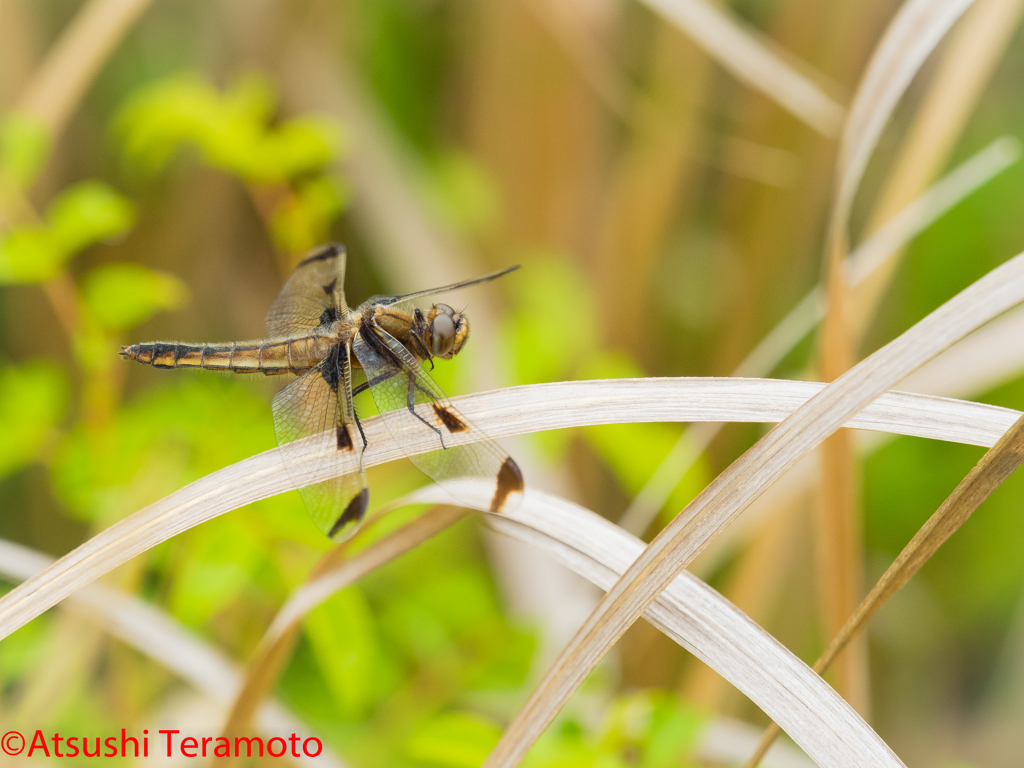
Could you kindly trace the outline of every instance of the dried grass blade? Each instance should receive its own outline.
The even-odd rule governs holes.
[[[681,378],[575,381],[517,387],[455,398],[456,406],[493,438],[547,430],[608,423],[713,421],[772,422],[783,420],[823,391],[821,383],[773,380]],[[356,469],[354,464],[333,454],[332,462],[316,462],[315,439],[305,444],[311,467],[321,468],[293,481],[284,470],[276,449],[246,459],[198,480],[99,533],[41,573],[0,598],[0,639],[85,585],[142,552],[194,526],[249,503],[295,488],[297,482],[308,484]],[[852,428],[884,431],[986,446],[992,445],[1019,414],[1011,410],[988,405],[888,391],[846,424]],[[363,421],[369,445],[363,463],[368,467],[404,457],[379,418]],[[428,436],[407,437],[407,449],[423,452],[437,448]]]
[[[221,733],[226,736],[244,733],[262,701],[270,692],[291,652],[297,639],[302,618],[336,592],[355,582],[361,577],[419,545],[466,515],[466,510],[445,506],[431,510],[350,558],[324,568],[315,569],[313,578],[298,588],[281,608],[254,651],[245,679],[232,705],[230,713]],[[216,760],[213,765],[231,765],[233,760]],[[333,560],[336,551],[347,545],[343,544],[324,557]]]
[[[53,138],[59,135],[102,66],[152,0],[90,0],[78,12],[27,85],[15,108],[31,115],[44,124]]]
[[[640,0],[683,30],[711,56],[743,82],[760,91],[816,131],[830,137],[838,134],[844,115],[844,107],[825,93],[814,80],[823,81],[823,76],[811,73],[811,66],[799,61],[772,41],[749,27],[726,10],[703,0]]]
[[[115,637],[132,646],[184,679],[211,700],[226,705],[241,682],[241,675],[235,664],[218,649],[198,638],[166,613],[134,597],[100,584],[93,584],[73,595],[69,606],[85,618],[98,624]],[[0,576],[17,581],[28,579],[53,564],[53,558],[16,543],[0,539]],[[256,719],[259,729],[268,736],[291,732],[312,734],[312,730],[278,702],[271,699],[259,709]],[[316,764],[344,768],[345,764],[326,744]]]
[[[836,190],[831,216],[827,253],[834,251],[845,252],[850,211],[869,159],[897,103],[926,59],[954,23],[974,0],[908,0],[899,10],[880,41],[860,83],[844,128],[837,164]]]
[[[884,270],[891,259],[911,240],[969,195],[1020,159],[1020,142],[1009,135],[996,140],[962,163],[893,217],[856,248],[844,262],[845,277],[852,289],[857,287],[879,270]],[[639,536],[647,529],[681,478],[721,429],[717,424],[703,424],[686,430],[621,517],[618,524]],[[758,377],[768,375],[797,344],[814,328],[824,315],[825,301],[820,286],[815,286],[762,340],[733,371],[733,377]],[[997,365],[1019,371],[1024,362],[1015,363],[1011,352],[1017,345],[1004,344],[1000,341],[993,346],[1004,353],[972,355],[978,362],[967,366],[958,364],[936,377],[941,380],[954,375],[958,378]],[[942,365],[949,355],[945,354],[927,367],[937,364]],[[927,392],[933,391],[907,385],[908,390]],[[947,396],[965,396],[942,391]],[[989,326],[1004,323],[1002,318]],[[987,328],[974,336],[989,333]]]
[[[633,622],[705,545],[794,463],[878,395],[957,340],[1024,299],[1024,254],[1020,254],[973,284],[896,339],[847,372],[783,421],[724,471],[662,531],[597,606],[506,731],[484,766],[491,768],[516,765],[595,665]]]
[[[1022,416],[982,458],[911,540],[844,624],[814,665],[815,672],[822,674],[827,670],[839,654],[896,591],[902,588],[939,548],[1006,479],[1024,463],[1024,416]],[[756,752],[745,765],[745,768],[756,768],[779,733],[778,725],[766,730]]]
[[[644,613],[648,620],[675,641],[726,677],[761,708],[785,718],[787,732],[818,765],[883,767],[903,765],[875,733],[849,705],[787,649],[714,590],[690,574],[683,571]],[[528,488],[521,506],[512,513],[484,516],[487,523],[499,531],[548,552],[566,566],[604,590],[610,588],[644,550],[643,543],[596,514],[558,497]],[[441,503],[447,499],[442,489],[430,485],[410,495],[405,501]],[[489,505],[489,489],[480,483],[476,500],[481,508]]]
[[[946,163],[995,67],[1003,55],[1024,10],[1023,0],[979,0],[950,35],[924,97],[895,157],[895,166],[872,212],[868,231],[873,232],[888,222],[926,187]],[[859,334],[863,334],[871,320],[898,259],[894,258],[858,289],[854,308]]]

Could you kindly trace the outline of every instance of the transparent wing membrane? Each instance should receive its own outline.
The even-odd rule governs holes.
[[[457,500],[468,502],[473,496],[463,492],[460,480],[482,478],[493,484],[494,491],[489,511],[500,512],[514,509],[521,499],[523,486],[520,470],[512,459],[459,412],[406,348],[381,328],[364,326],[353,342],[353,352],[364,370],[371,394],[389,431],[413,464],[436,482]],[[427,431],[437,443],[438,450],[416,454],[410,447]],[[478,435],[477,441],[455,446],[455,436]]]
[[[318,366],[308,371],[277,393],[272,404],[274,424],[283,462],[290,476],[297,485],[302,485],[308,477],[332,463],[337,451],[349,451],[356,456],[362,448],[353,412],[347,349],[337,348]],[[368,501],[366,473],[361,470],[303,486],[299,490],[315,523],[330,538],[340,540],[353,533],[365,514]],[[317,450],[315,459],[302,459],[294,441],[312,437]]]
[[[346,262],[345,248],[339,244],[328,244],[313,251],[298,264],[267,313],[265,321],[270,338],[280,338],[308,331],[320,325],[326,320],[332,320],[345,315],[347,308],[343,291]]]

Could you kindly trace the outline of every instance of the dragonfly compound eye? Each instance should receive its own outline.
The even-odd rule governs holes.
[[[431,351],[434,356],[443,357],[449,355],[454,343],[456,331],[456,327],[452,317],[440,310],[431,323]]]
[[[437,311],[445,314],[449,316],[449,317],[453,317],[455,313],[453,308],[446,304],[441,303],[433,305]]]

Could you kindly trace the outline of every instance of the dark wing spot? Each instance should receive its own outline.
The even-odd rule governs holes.
[[[435,402],[432,406],[439,419],[451,433],[456,433],[468,430],[467,425],[458,418],[453,412]]]
[[[328,535],[332,539],[340,532],[345,529],[352,530],[362,520],[368,505],[368,489],[363,488],[358,495],[353,498],[348,505],[345,510],[332,527]]]
[[[322,286],[324,293],[328,295],[333,295],[337,281],[336,278],[326,285]]]
[[[348,425],[343,424],[336,427],[337,449],[340,450],[346,450],[350,451],[354,450],[354,445]]]
[[[490,511],[494,513],[500,513],[511,493],[523,493],[524,485],[521,470],[511,457],[507,457],[499,470],[495,494],[490,505]]]
[[[339,381],[338,361],[340,350],[340,345],[335,345],[319,367],[321,375],[333,392],[337,392]]]
[[[315,250],[298,264],[296,268],[301,268],[311,263],[328,260],[337,257],[339,254],[344,253],[344,246],[337,243],[330,243],[319,249]]]
[[[319,325],[326,326],[331,324],[338,319],[338,313],[334,307],[331,307],[324,310],[319,319]]]

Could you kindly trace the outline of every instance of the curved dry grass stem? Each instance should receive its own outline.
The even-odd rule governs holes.
[[[903,765],[875,733],[830,687],[771,636],[699,579],[686,572],[680,574],[649,608],[644,616],[660,630],[727,678],[760,707],[785,719],[786,729],[803,750],[820,765],[857,766],[864,757],[876,768]],[[589,510],[557,497],[528,488],[519,509],[504,515],[485,515],[485,521],[500,532],[550,553],[557,561],[603,589],[609,589],[644,550],[643,543]],[[442,489],[429,485],[405,498],[408,503],[443,502],[447,497]],[[475,503],[486,508],[490,495],[485,483],[475,484]]]
[[[144,601],[101,584],[92,584],[71,596],[68,607],[125,643],[135,648],[189,683],[211,701],[226,706],[241,682],[241,674],[236,665],[219,650],[196,636],[171,616]],[[21,545],[0,538],[0,576],[15,581],[27,580],[53,564],[53,558]],[[313,734],[313,730],[273,698],[258,708],[254,720],[259,730],[269,736],[292,732]],[[345,768],[345,763],[325,744],[323,753],[314,763],[332,768]],[[314,762],[304,758],[293,761],[301,765]]]
[[[426,513],[350,558],[336,562],[331,566],[315,569],[311,579],[297,589],[279,611],[253,653],[245,679],[233,703],[221,734],[228,737],[246,732],[261,702],[270,692],[291,653],[298,635],[302,618],[336,592],[350,585],[368,573],[401,555],[453,524],[467,514],[465,510],[441,505]],[[213,765],[233,765],[236,760],[226,758],[215,760]],[[343,544],[324,557],[336,561],[335,552],[347,545]]]
[[[981,459],[905,547],[838,632],[812,668],[820,675],[828,669],[840,653],[896,591],[901,589],[988,497],[1024,463],[1024,416],[1022,416]],[[756,768],[780,732],[778,725],[773,725],[766,730],[755,753],[746,764],[744,768]]]
[[[33,116],[46,126],[51,137],[59,135],[102,66],[113,52],[127,32],[153,0],[90,0],[79,11],[52,49],[43,64],[28,83],[15,108]]]
[[[874,233],[920,194],[945,165],[994,70],[1019,24],[1024,5],[1023,0],[978,0],[950,34],[919,108],[894,158],[894,168],[873,208],[867,230]],[[892,258],[856,291],[854,309],[855,331],[859,339],[866,332],[899,260],[899,254]]]
[[[844,254],[847,248],[848,228],[850,212],[869,159],[897,103],[928,56],[966,9],[972,4],[973,0],[908,0],[902,6],[882,37],[860,83],[844,127],[837,163],[836,189],[830,219],[826,258],[834,251]]]
[[[517,764],[594,666],[654,599],[719,532],[788,469],[885,390],[953,343],[1024,299],[1024,254],[1020,254],[973,284],[902,335],[857,365],[788,417],[726,469],[660,533],[616,585],[606,595],[546,675],[485,763],[488,768]]]
[[[640,0],[646,5],[679,27],[712,57],[744,83],[762,92],[804,123],[825,136],[833,137],[838,134],[844,115],[844,107],[826,94],[815,81],[822,82],[824,78],[773,41],[749,27],[725,9],[703,0]]]
[[[597,380],[523,386],[454,398],[457,407],[493,438],[546,430],[608,423],[713,421],[780,422],[823,391],[821,383],[748,379],[681,379]],[[53,566],[0,598],[0,639],[85,585],[146,550],[194,526],[249,503],[295,488],[274,449],[210,474],[111,526],[56,562]],[[1014,411],[993,406],[890,391],[881,396],[846,424],[851,428],[877,430],[986,446],[992,445],[1019,414]],[[369,446],[363,459],[367,467],[399,459],[403,455],[378,417],[364,421]],[[308,484],[355,469],[354,465],[332,453],[333,462],[315,462],[315,438],[306,444],[311,464],[319,469],[294,480]],[[429,436],[407,437],[409,450],[428,451],[436,448]]]
[[[843,272],[852,289],[857,288],[879,271],[884,271],[888,263],[906,244],[962,200],[1020,159],[1020,141],[1004,135],[958,166],[927,191],[904,208],[856,248],[844,262]],[[622,515],[618,524],[635,535],[642,535],[664,505],[679,481],[718,433],[721,425],[703,424],[687,429]],[[744,359],[731,374],[735,377],[760,377],[769,375],[783,359],[820,321],[825,311],[825,301],[821,287],[816,286],[780,321]],[[987,365],[1013,365],[1013,355],[1004,353],[983,356]],[[977,365],[955,367],[960,372],[981,370]]]

